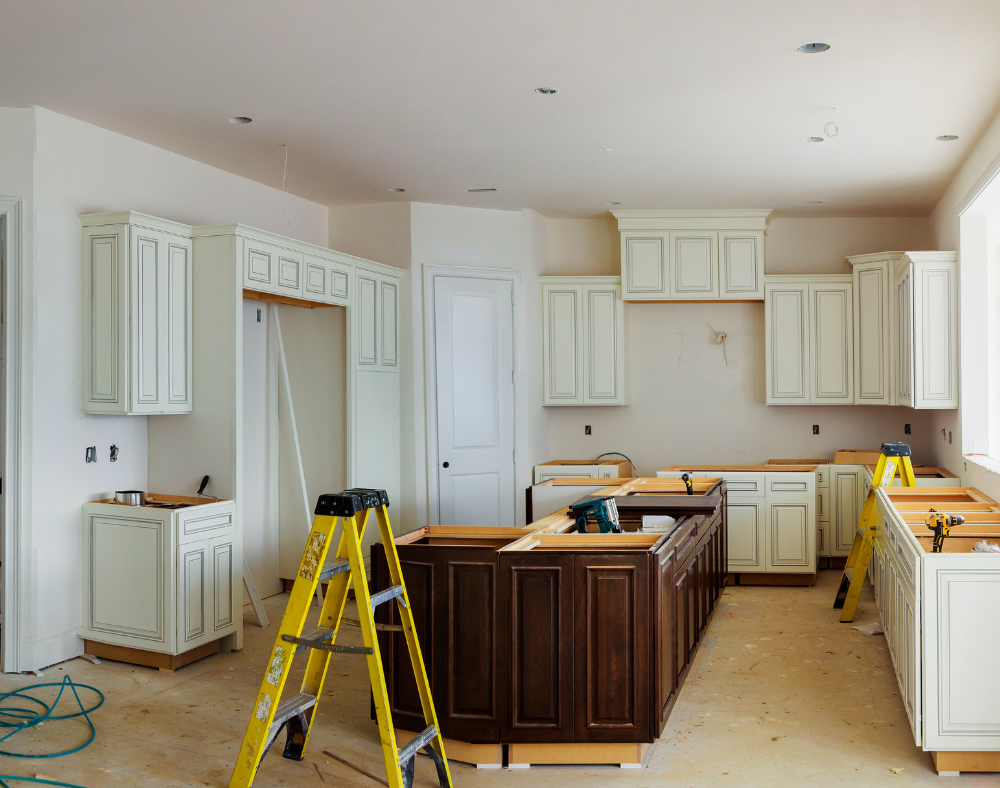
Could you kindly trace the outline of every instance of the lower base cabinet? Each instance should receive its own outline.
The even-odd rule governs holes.
[[[643,546],[557,549],[499,549],[515,541],[512,534],[475,539],[475,530],[525,532],[518,529],[462,529],[471,532],[460,540],[439,538],[433,526],[399,538],[396,544],[444,737],[472,743],[651,742],[658,737],[726,581],[726,524],[721,504],[713,515],[680,516],[674,531]],[[381,644],[395,727],[417,731],[425,728],[403,638],[397,633],[382,633]],[[382,547],[372,547],[372,588],[377,591],[390,585]],[[396,620],[395,606],[378,607],[375,618],[387,624]]]

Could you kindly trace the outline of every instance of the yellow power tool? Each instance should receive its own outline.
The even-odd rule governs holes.
[[[942,552],[944,539],[950,533],[950,529],[954,526],[961,525],[965,522],[965,518],[960,515],[948,515],[931,509],[930,514],[926,520],[927,527],[934,532],[933,548],[931,552],[938,553]]]

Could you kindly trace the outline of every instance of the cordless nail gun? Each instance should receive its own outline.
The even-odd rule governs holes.
[[[937,553],[942,553],[944,538],[949,535],[950,530],[953,526],[962,525],[965,521],[963,516],[959,515],[948,515],[930,508],[930,514],[926,521],[927,527],[934,532],[933,547],[932,552]]]
[[[601,533],[621,533],[617,508],[613,497],[609,496],[605,498],[588,497],[571,504],[569,508],[571,516],[575,518],[577,532],[586,534],[588,520],[592,517],[597,524]]]

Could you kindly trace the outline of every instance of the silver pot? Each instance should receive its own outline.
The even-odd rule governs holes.
[[[144,505],[145,501],[145,491],[126,490],[124,491],[116,491],[115,496],[116,503],[125,505],[138,506]]]

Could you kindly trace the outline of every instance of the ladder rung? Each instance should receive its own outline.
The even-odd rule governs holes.
[[[374,626],[375,630],[379,631],[400,632],[404,632],[404,627],[401,625],[393,625],[389,624],[375,623]],[[361,628],[361,622],[358,620],[342,617],[340,623]]]
[[[370,655],[374,653],[374,649],[367,647],[356,647],[344,646],[336,644],[329,644],[323,641],[329,638],[329,635],[312,639],[307,637],[296,637],[285,634],[280,638],[285,642],[296,644],[301,648],[309,648],[323,650],[335,653]],[[317,632],[322,632],[325,628],[319,628],[307,634],[311,635]],[[297,654],[300,649],[296,649]]]
[[[327,627],[319,627],[301,635],[301,640],[311,641],[315,643],[322,643],[331,639],[334,634],[334,629]],[[295,655],[303,651],[308,650],[309,646],[303,645],[299,645],[295,651]]]
[[[390,600],[397,597],[401,597],[401,602],[406,606],[402,597],[404,590],[403,586],[399,585],[395,585],[370,596],[371,606],[373,608]]]
[[[350,564],[348,560],[344,558],[340,558],[325,566],[320,575],[320,580],[325,581],[337,574],[350,571]]]
[[[306,693],[301,693],[281,702],[277,707],[268,735],[268,741],[272,740],[286,721],[315,705],[317,701],[316,696]]]
[[[435,725],[431,725],[422,732],[398,752],[398,762],[401,766],[415,756],[415,754],[437,736],[437,729]]]

